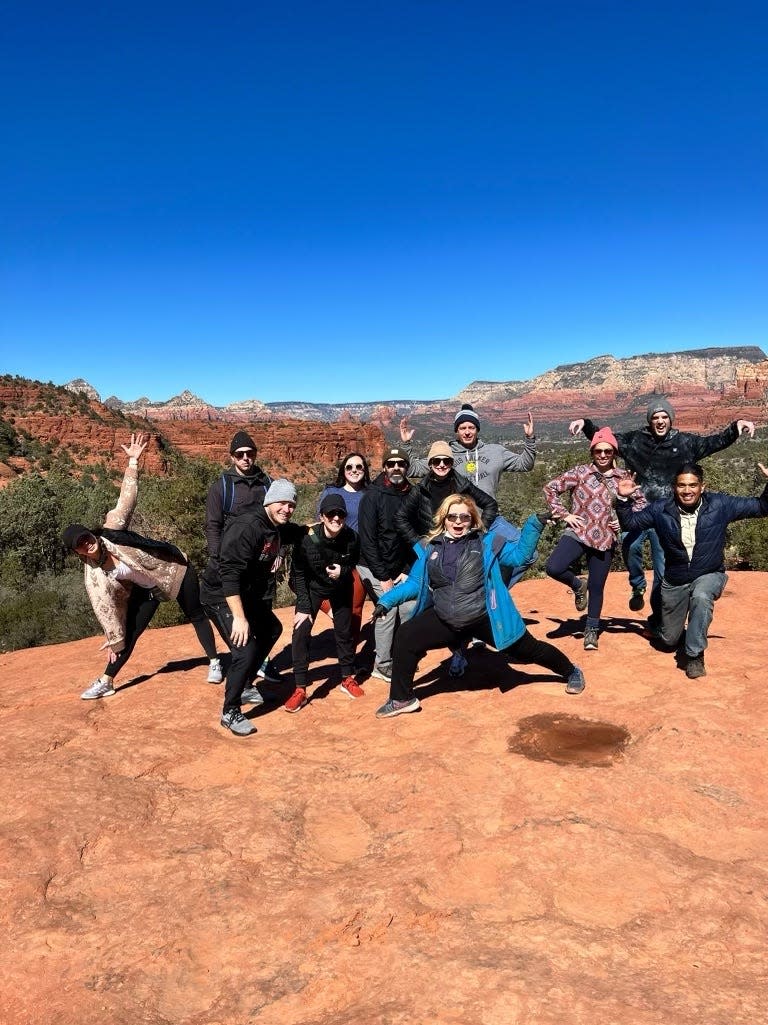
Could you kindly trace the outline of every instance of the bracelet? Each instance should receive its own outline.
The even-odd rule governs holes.
[[[128,463],[129,468],[137,468],[138,466],[138,459],[135,457],[130,457]]]

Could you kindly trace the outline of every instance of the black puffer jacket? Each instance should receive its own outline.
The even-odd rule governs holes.
[[[662,438],[657,438],[648,427],[637,430],[615,434],[619,449],[619,454],[624,460],[628,469],[636,475],[637,481],[649,503],[664,497],[670,497],[675,476],[680,467],[687,462],[698,463],[702,459],[733,444],[739,436],[735,420],[731,425],[717,433],[707,436],[679,431],[674,427]],[[583,433],[590,441],[599,428],[592,420],[584,419]]]
[[[411,489],[405,500],[397,510],[395,515],[397,531],[412,545],[429,532],[433,525],[433,518],[443,499],[452,493],[462,494],[473,499],[481,512],[482,522],[485,528],[489,528],[498,515],[498,504],[494,498],[479,488],[464,476],[452,471],[445,478],[437,478],[430,473]]]
[[[617,509],[622,530],[655,528],[665,555],[664,580],[675,586],[691,582],[704,574],[724,571],[724,549],[728,524],[738,520],[768,516],[768,484],[759,498],[747,498],[706,491],[702,494],[696,529],[693,556],[690,560],[682,539],[679,507],[673,499],[662,499],[634,513],[629,502],[617,501]]]
[[[367,567],[377,580],[389,580],[408,570],[416,557],[409,540],[397,529],[396,515],[412,488],[410,483],[403,489],[396,489],[387,483],[386,473],[382,472],[366,491],[361,501],[358,522],[361,548],[360,565]]]
[[[427,571],[434,609],[440,619],[455,629],[460,629],[478,621],[486,615],[485,575],[482,538],[474,532],[454,542],[441,535],[432,540],[432,551],[427,560]],[[444,564],[449,550],[454,546],[459,550],[452,553],[452,567],[448,571]]]
[[[266,599],[272,596],[274,586],[272,568],[282,545],[299,543],[307,532],[306,526],[289,523],[278,527],[270,520],[264,507],[260,506],[252,512],[228,518],[223,532],[219,562],[221,583],[220,594],[213,587],[203,587],[201,593],[205,602],[211,604],[226,597],[247,594],[254,599]]]
[[[357,563],[360,549],[358,535],[351,528],[344,526],[337,536],[331,539],[324,535],[322,524],[313,524],[299,545],[295,545],[292,566],[292,581],[296,594],[296,612],[312,614],[323,600],[336,592],[348,589],[351,597],[351,582],[352,570]],[[339,564],[341,572],[339,579],[335,581],[328,577],[326,570],[330,564]]]

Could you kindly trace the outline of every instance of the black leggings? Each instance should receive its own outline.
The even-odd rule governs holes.
[[[103,674],[114,679],[128,660],[138,639],[150,623],[158,607],[159,603],[151,591],[133,584],[128,603],[125,630],[125,646],[114,662],[108,663]],[[190,563],[187,567],[177,598],[178,603],[188,620],[192,623],[199,641],[209,659],[215,658],[217,654],[214,636],[211,626],[200,603],[198,578],[194,568]]]
[[[546,572],[550,577],[566,584],[575,592],[578,586],[578,579],[570,567],[582,555],[586,556],[588,575],[588,596],[587,621],[590,626],[599,626],[603,602],[605,585],[612,561],[614,546],[607,550],[598,550],[585,545],[576,538],[566,535],[561,537],[546,564]]]
[[[390,698],[396,700],[408,700],[413,697],[413,680],[420,660],[428,650],[439,648],[457,649],[474,637],[494,646],[495,642],[488,616],[462,629],[456,629],[439,619],[433,607],[400,625],[394,639],[392,678]],[[508,663],[532,663],[543,666],[566,680],[574,667],[570,660],[552,644],[534,638],[526,629],[520,638],[507,648],[502,649],[498,652]]]

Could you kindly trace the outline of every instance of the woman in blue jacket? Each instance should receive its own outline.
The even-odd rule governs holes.
[[[413,679],[420,660],[428,650],[443,648],[457,649],[474,636],[495,647],[510,663],[534,663],[552,670],[567,681],[566,693],[579,694],[586,686],[581,670],[553,645],[536,639],[527,631],[500,574],[503,568],[518,567],[529,561],[548,517],[532,515],[525,524],[519,541],[509,542],[496,533],[484,534],[479,509],[469,496],[454,494],[445,499],[434,517],[434,527],[408,578],[380,597],[373,618],[384,615],[399,603],[416,599],[415,615],[398,629],[394,641],[392,679],[389,699],[375,714],[381,718],[417,711],[421,706],[413,691]]]

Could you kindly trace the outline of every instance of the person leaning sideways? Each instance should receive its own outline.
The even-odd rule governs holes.
[[[252,437],[246,431],[238,431],[232,438],[229,451],[230,467],[211,486],[206,497],[206,512],[205,531],[208,553],[208,562],[201,576],[204,602],[209,594],[220,595],[219,559],[222,532],[228,518],[262,506],[264,497],[272,479],[255,462],[257,451]],[[222,664],[218,663],[210,668],[209,683],[221,683],[223,678]],[[275,675],[267,663],[258,673],[272,679]],[[222,636],[226,644],[230,644],[229,633]],[[270,600],[275,592],[274,581]],[[218,622],[214,618],[214,624],[219,628]]]
[[[286,479],[277,479],[270,484],[261,506],[247,514],[229,518],[223,532],[220,554],[221,598],[206,605],[206,611],[218,620],[219,628],[231,637],[232,661],[227,675],[221,725],[240,737],[256,732],[241,711],[241,703],[260,704],[264,701],[256,687],[246,688],[246,684],[281,634],[283,626],[272,611],[269,595],[273,586],[273,566],[283,544],[298,544],[307,532],[307,527],[290,523],[296,504],[297,495],[294,485]]]
[[[708,629],[713,617],[714,602],[722,595],[727,579],[724,563],[724,551],[728,524],[738,520],[768,516],[768,483],[758,499],[706,491],[702,466],[688,462],[678,470],[673,486],[673,497],[659,499],[640,511],[631,510],[627,500],[639,485],[633,478],[625,478],[617,483],[617,511],[622,528],[628,530],[655,529],[665,556],[664,575],[661,586],[660,640],[672,651],[683,637],[687,676],[692,679],[706,675],[704,660]],[[768,467],[758,463],[761,473],[768,478]]]
[[[374,611],[374,619],[387,615],[403,601],[417,601],[415,615],[402,625],[395,636],[390,699],[375,712],[379,719],[417,711],[421,705],[412,688],[417,665],[427,651],[442,647],[459,648],[471,637],[477,637],[496,648],[507,662],[541,664],[566,680],[566,693],[577,694],[584,690],[585,682],[580,669],[550,643],[535,639],[527,630],[502,578],[502,567],[525,564],[535,548],[549,514],[533,515],[526,522],[518,542],[509,542],[497,533],[484,533],[479,510],[471,498],[457,493],[444,499],[434,519],[434,529],[407,579],[381,597]]]
[[[336,648],[342,678],[341,689],[349,698],[363,697],[364,693],[354,676],[355,646],[352,627],[353,570],[359,556],[359,540],[355,531],[345,525],[347,513],[344,497],[338,494],[328,494],[320,504],[320,522],[309,527],[307,534],[294,549],[292,575],[296,598],[292,640],[292,655],[295,689],[284,705],[287,712],[298,712],[307,702],[307,692],[311,631],[318,611],[326,600],[333,614],[333,625]]]
[[[347,509],[346,526],[358,533],[359,506],[365,492],[370,485],[370,470],[366,458],[358,452],[350,452],[339,462],[337,474],[334,482],[326,486],[318,498],[316,509],[319,518],[321,502],[329,495],[342,495]],[[352,573],[353,592],[352,597],[352,632],[356,649],[360,638],[363,608],[365,603],[366,591],[357,569],[353,568]],[[327,614],[331,614],[330,603],[326,599],[321,605],[321,609]]]
[[[416,556],[407,539],[397,530],[396,513],[413,488],[406,476],[409,462],[407,452],[397,447],[386,450],[383,459],[383,472],[376,477],[362,499],[359,515],[360,557],[357,571],[375,601],[406,576]],[[392,641],[398,620],[403,621],[411,614],[412,606],[406,605],[377,621],[374,631],[376,653],[372,676],[390,682]]]
[[[611,428],[603,427],[593,435],[590,447],[591,463],[575,466],[544,486],[544,495],[555,519],[565,524],[566,528],[544,567],[549,576],[564,583],[573,591],[576,610],[581,612],[587,609],[584,650],[597,650],[604,590],[619,532],[619,525],[614,506],[617,481],[630,474],[615,465],[618,445]],[[588,581],[576,576],[571,567],[582,556],[586,558]],[[639,490],[635,499],[635,508],[641,508],[647,503]],[[570,509],[563,504],[562,496],[570,494]]]
[[[103,674],[80,695],[87,700],[112,696],[115,692],[114,679],[128,660],[138,639],[150,623],[160,601],[176,600],[192,624],[209,661],[209,673],[218,661],[213,631],[200,604],[198,575],[183,552],[170,543],[146,538],[128,529],[136,504],[138,492],[138,460],[146,448],[148,436],[132,434],[130,445],[120,445],[129,458],[117,504],[107,515],[103,527],[92,530],[80,524],[71,524],[63,531],[62,540],[65,547],[78,555],[84,565],[85,586],[95,614],[105,632],[106,641],[102,648],[109,648],[109,659]]]
[[[634,473],[646,499],[652,502],[672,495],[672,484],[678,470],[685,463],[696,462],[733,444],[743,432],[754,438],[754,423],[744,420],[735,421],[722,431],[706,436],[673,429],[674,409],[664,396],[655,396],[647,407],[647,426],[638,430],[616,433],[620,454],[629,471]],[[645,540],[650,541],[653,572],[649,624],[651,634],[657,630],[660,613],[660,591],[664,570],[664,554],[654,530],[629,531],[622,540],[622,554],[628,571],[631,594],[628,607],[634,612],[644,607],[646,584],[643,562],[643,545]],[[569,432],[576,436],[581,430],[590,441],[598,428],[591,420],[582,418],[570,422]]]

